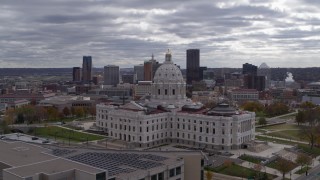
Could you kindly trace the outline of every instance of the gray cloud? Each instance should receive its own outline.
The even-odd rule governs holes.
[[[319,47],[320,11],[317,7],[318,1],[307,0],[293,1],[285,4],[274,0],[263,1],[259,0],[203,0],[195,1],[187,0],[182,2],[178,0],[167,1],[147,0],[119,0],[115,1],[101,0],[46,0],[11,1],[7,0],[0,3],[0,22],[0,64],[4,67],[62,67],[81,66],[82,55],[92,55],[95,67],[101,67],[108,64],[117,64],[123,67],[131,67],[148,59],[153,52],[159,61],[163,61],[166,48],[172,49],[174,61],[185,68],[185,50],[189,48],[201,48],[201,65],[211,67],[240,67],[242,63],[249,62],[258,65],[263,62],[273,67],[286,66],[315,66],[316,60],[320,53]]]

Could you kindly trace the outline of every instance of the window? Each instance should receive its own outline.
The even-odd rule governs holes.
[[[213,134],[215,134],[215,128],[213,128]]]
[[[202,127],[200,127],[200,132],[202,132]]]
[[[158,89],[158,95],[160,95],[160,89]]]
[[[164,180],[164,173],[162,172],[163,173],[159,173],[158,176],[158,180]]]
[[[200,135],[199,137],[199,141],[202,141],[202,137]]]
[[[206,133],[209,133],[209,128],[206,128]]]
[[[178,123],[177,125],[177,129],[180,129],[180,125]]]
[[[215,139],[213,137],[212,139],[212,143],[215,143]]]
[[[168,91],[167,93],[167,89],[165,89],[165,95],[167,95]]]
[[[177,167],[176,170],[176,175],[182,174],[181,173],[181,167]]]
[[[222,130],[222,134],[224,135],[225,134],[225,130],[223,128]]]
[[[157,180],[157,175],[152,175],[151,178],[151,180]]]
[[[224,139],[222,137],[222,144],[224,144]]]
[[[173,95],[175,95],[175,89],[173,89],[172,92]]]
[[[175,176],[175,169],[170,169],[169,173],[169,177],[171,177]]]

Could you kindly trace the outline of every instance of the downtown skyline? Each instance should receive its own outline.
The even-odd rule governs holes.
[[[0,67],[5,68],[33,67],[37,68],[52,67],[72,67],[80,64],[84,55],[92,56],[94,67],[102,67],[109,64],[114,64],[124,68],[133,66],[151,58],[152,52],[158,61],[162,61],[166,50],[171,49],[174,61],[184,69],[186,65],[186,49],[200,49],[200,65],[210,67],[238,67],[247,62],[258,66],[264,61],[271,67],[316,67],[320,65],[317,60],[320,54],[320,3],[315,0],[284,0],[279,2],[275,0],[264,1],[260,0],[223,0],[178,1],[162,1],[134,0],[129,2],[122,0],[117,1],[89,0],[79,2],[74,0],[55,0],[42,1],[38,0],[20,1],[2,1],[0,7],[0,20],[2,25],[0,29]]]

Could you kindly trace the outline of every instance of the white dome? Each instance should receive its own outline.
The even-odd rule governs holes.
[[[184,82],[182,74],[180,69],[175,65],[171,62],[166,62],[158,68],[155,74],[154,78],[154,82],[157,83],[182,83]]]

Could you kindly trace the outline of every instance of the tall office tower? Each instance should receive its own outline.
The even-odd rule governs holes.
[[[187,66],[186,64],[187,72],[187,84],[192,84],[192,81],[199,81],[200,79],[199,74],[200,76],[200,50],[198,49],[188,49],[186,52],[186,60]]]
[[[244,64],[243,65],[242,74],[245,75],[245,74],[250,75],[257,76],[257,66],[250,64],[246,63]]]
[[[78,82],[81,81],[81,68],[79,67],[73,67],[73,74],[72,72],[73,76],[73,80],[74,82]]]
[[[144,79],[144,65],[142,64],[140,65],[138,65],[134,66],[134,74],[138,75],[137,76],[137,81],[143,81]]]
[[[117,86],[115,85],[119,84],[119,79],[120,73],[119,66],[111,65],[106,65],[108,66],[104,66],[104,84],[106,85],[110,85]]]
[[[144,62],[144,81],[153,81],[153,77],[154,77],[156,70],[162,65],[157,61],[155,60],[153,54],[151,60],[147,61]]]
[[[251,89],[255,89],[259,91],[261,91],[265,90],[265,80],[266,80],[265,76],[257,76],[257,70],[258,70],[257,66],[255,66],[251,64],[245,63],[247,64],[243,64],[243,72],[242,72],[244,76],[244,88]]]
[[[269,88],[271,84],[271,70],[269,66],[265,63],[262,63],[259,67],[258,71],[258,75],[261,76],[265,76],[265,88]]]
[[[85,82],[90,82],[92,79],[92,57],[90,56],[83,56],[82,72],[82,81]]]

